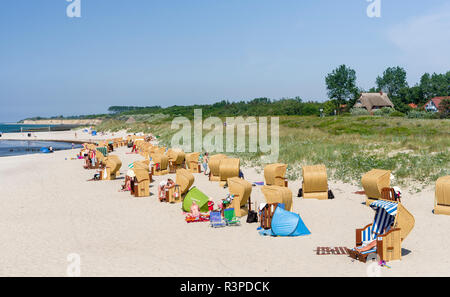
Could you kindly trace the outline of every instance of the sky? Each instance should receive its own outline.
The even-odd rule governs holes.
[[[66,13],[67,6],[71,4],[68,0],[2,0],[0,7],[0,122],[11,122],[34,116],[49,116],[103,113],[112,105],[163,106],[214,103],[221,100],[237,101],[263,97],[275,99],[299,96],[305,101],[312,100],[323,101],[327,99],[325,76],[342,63],[356,70],[358,86],[365,89],[373,88],[376,79],[387,67],[400,66],[406,69],[410,85],[414,85],[423,73],[442,73],[450,71],[450,2],[442,0],[381,0],[381,18],[369,18],[367,14],[368,0],[218,0],[80,0],[81,18],[69,18]]]

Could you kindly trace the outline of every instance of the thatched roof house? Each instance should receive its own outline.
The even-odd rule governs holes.
[[[368,110],[370,112],[374,110],[383,108],[384,107],[389,107],[394,108],[394,105],[389,98],[386,93],[380,92],[378,93],[362,93],[360,98],[357,101],[353,107],[356,108],[364,108]]]

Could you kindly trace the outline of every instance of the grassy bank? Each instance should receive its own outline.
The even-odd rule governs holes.
[[[358,182],[363,174],[373,168],[387,169],[392,170],[399,184],[418,189],[433,183],[438,177],[450,174],[450,120],[436,120],[365,116],[353,117],[348,116],[320,118],[313,116],[286,116],[280,118],[280,150],[279,161],[288,164],[288,176],[292,181],[301,178],[301,165],[324,163],[329,170],[330,178],[347,182]],[[106,121],[97,127],[100,131],[105,130],[117,131],[125,129],[131,132],[152,133],[159,136],[161,143],[169,146],[172,135],[177,132],[170,129],[171,117],[161,115],[144,117],[131,124],[126,124],[122,119]],[[261,152],[256,153],[235,153],[247,164],[253,166],[264,166],[260,162]]]

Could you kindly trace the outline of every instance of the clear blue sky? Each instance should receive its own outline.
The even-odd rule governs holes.
[[[82,17],[70,19],[66,15],[67,0],[2,0],[0,6],[0,122],[16,121],[30,116],[73,115],[105,112],[110,105],[163,105],[209,103],[224,99],[232,101],[260,97],[277,98],[299,96],[306,100],[326,100],[325,75],[342,63],[356,69],[359,86],[367,89],[374,86],[376,76],[381,74],[386,67],[399,65],[407,70],[410,84],[417,82],[423,72],[445,72],[450,70],[450,4],[443,0],[382,0],[382,18],[368,18],[365,11],[369,3],[365,0],[135,0],[81,0]]]

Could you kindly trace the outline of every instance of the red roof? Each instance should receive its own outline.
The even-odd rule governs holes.
[[[440,104],[443,100],[447,99],[450,99],[450,96],[446,96],[442,97],[435,97],[428,101],[424,106],[425,107],[431,100],[438,109]]]
[[[408,106],[414,109],[415,109],[419,106],[415,105],[417,104],[412,103],[408,104]]]

